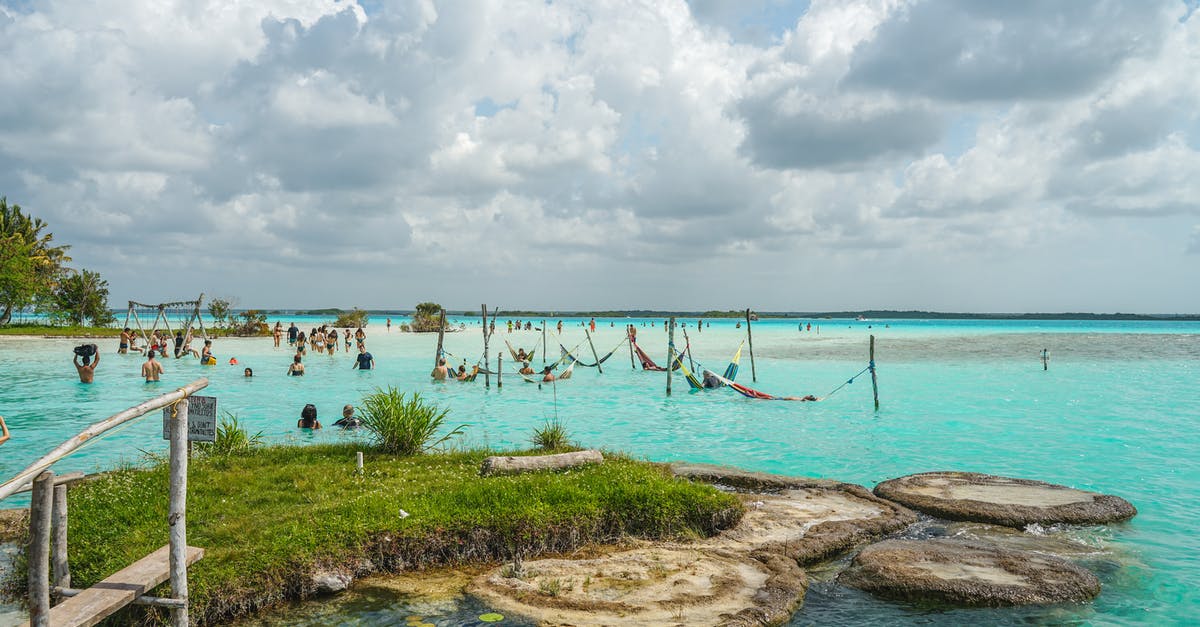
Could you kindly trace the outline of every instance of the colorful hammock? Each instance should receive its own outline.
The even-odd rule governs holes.
[[[632,345],[644,371],[665,372],[666,369],[657,365],[638,345],[635,340],[631,339]],[[672,370],[679,370],[679,365],[677,361],[676,363],[672,368]]]
[[[815,401],[822,400],[814,396],[810,395],[802,397],[788,396],[784,397],[771,395],[736,383],[733,381],[714,373],[717,379],[740,394],[749,398],[761,400],[800,401]]]
[[[534,355],[536,352],[536,348],[527,352],[525,360],[523,360],[518,357],[518,353],[507,339],[504,340],[511,355],[514,361],[517,362],[525,361],[532,362]]]
[[[704,389],[703,382],[697,377],[684,365],[682,360],[683,356],[676,351],[676,369],[683,372],[692,390]],[[744,339],[725,371],[724,379],[733,380],[737,375],[740,358],[744,343]],[[690,346],[686,350],[690,350]]]
[[[624,339],[610,351],[596,362],[588,364],[575,356],[562,345],[560,343],[560,349],[564,358],[573,364],[577,363],[581,366],[586,367],[596,367],[606,361],[627,341]]]
[[[544,375],[540,374],[530,375],[519,374],[526,383],[543,383],[542,378]],[[571,378],[575,364],[573,361],[561,374],[556,376],[556,380],[563,380]]]

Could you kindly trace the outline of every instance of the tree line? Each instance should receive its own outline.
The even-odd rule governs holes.
[[[11,322],[13,313],[29,309],[46,314],[55,322],[76,325],[106,326],[114,320],[108,305],[108,285],[98,272],[85,269],[74,269],[66,265],[73,260],[67,253],[70,246],[56,244],[44,221],[27,213],[17,204],[9,204],[6,197],[0,197],[0,326]]]

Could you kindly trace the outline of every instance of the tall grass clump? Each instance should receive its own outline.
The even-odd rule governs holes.
[[[214,442],[200,442],[195,445],[203,455],[218,456],[225,456],[245,453],[262,443],[263,435],[261,431],[251,436],[240,423],[237,415],[226,412],[221,417],[216,433]]]
[[[571,445],[569,440],[570,436],[564,424],[556,418],[547,420],[541,427],[535,427],[531,439],[532,444],[544,450],[555,450],[567,448]]]
[[[385,452],[400,455],[415,455],[437,446],[462,433],[464,425],[459,425],[440,438],[434,439],[444,422],[449,411],[423,401],[418,392],[408,396],[390,385],[387,389],[377,388],[375,392],[366,396],[360,404],[360,419],[363,427],[370,432],[379,448]]]

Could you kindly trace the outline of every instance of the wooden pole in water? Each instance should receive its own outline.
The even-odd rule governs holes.
[[[445,311],[443,308],[440,313],[438,335],[437,349],[436,351],[434,365],[435,369],[439,365],[443,354],[443,348],[445,324]]]
[[[685,349],[689,362],[689,367],[694,374],[695,371],[695,367],[693,359],[691,354],[690,347],[690,339],[686,331],[686,327],[684,327],[683,332],[685,339]]]
[[[602,374],[603,373],[602,368],[599,362],[598,356],[596,351],[589,331],[585,327],[585,334],[587,338],[592,353],[599,373]]]
[[[631,369],[636,371],[636,366],[633,346],[634,340],[633,338],[634,328],[632,324],[628,324],[626,328],[627,340],[631,362]]]
[[[67,499],[67,493],[68,485],[54,485],[53,495],[51,554],[53,581],[53,586],[60,588],[69,588],[71,579],[69,566],[67,545],[67,524],[68,520]]]
[[[183,607],[170,610],[172,627],[187,627],[189,623],[188,606],[186,511],[188,460],[186,452],[188,436],[188,401],[186,396],[172,406],[169,428],[170,444],[169,514],[167,520],[169,527],[169,560],[171,597],[183,602]]]
[[[668,337],[669,341],[668,350],[668,361],[666,370],[667,374],[666,389],[666,393],[669,397],[671,393],[672,374],[675,358],[675,352],[673,340],[674,336],[675,318],[673,317],[669,319]]]
[[[481,304],[481,312],[483,324],[484,352],[485,389],[490,389],[490,376],[488,372],[490,369],[488,355],[489,334],[488,333],[488,321],[486,304]]]
[[[498,362],[497,369],[497,385],[498,391],[502,386],[502,361],[503,351],[498,350],[497,361]]]
[[[745,316],[747,328],[747,336],[752,369],[752,381],[756,383],[756,369],[753,348],[751,329],[751,311],[748,307],[745,312]]]
[[[542,324],[542,328],[543,350],[542,352],[543,356],[543,366],[547,365],[546,364],[546,353],[547,349],[546,330],[546,321],[547,320],[543,319]]]
[[[31,627],[48,627],[50,606],[50,561],[51,523],[53,504],[53,486],[54,472],[46,470],[34,478],[30,508],[29,539],[27,555],[29,614]]]
[[[871,334],[870,339],[869,359],[870,357],[869,366],[872,383],[875,409],[879,410],[879,401],[875,360],[875,336]]]
[[[1042,359],[1043,363],[1044,371],[1048,371],[1048,349],[1044,348],[1042,352]]]

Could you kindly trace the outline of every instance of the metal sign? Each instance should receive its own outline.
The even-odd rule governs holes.
[[[216,439],[217,419],[217,397],[201,396],[189,396],[188,401],[188,441],[212,442]],[[169,440],[170,428],[171,406],[163,407],[163,439]]]

